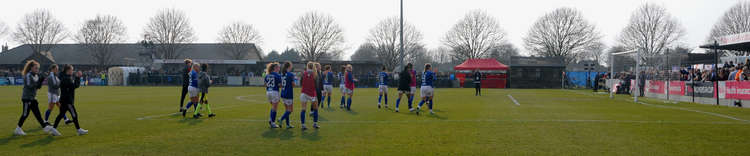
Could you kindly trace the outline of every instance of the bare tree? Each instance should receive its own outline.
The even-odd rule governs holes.
[[[746,32],[750,32],[750,2],[739,2],[725,12],[721,19],[716,23],[714,25],[707,40],[709,43],[713,43],[716,38],[727,35],[742,33]],[[730,51],[732,55],[745,56],[750,55],[750,52],[744,51]]]
[[[519,51],[513,44],[509,43],[504,43],[492,49],[490,53],[490,57],[495,59],[501,63],[510,64],[511,58],[511,57],[520,55]]]
[[[642,60],[648,63],[655,63],[652,61],[657,61],[658,59],[653,60],[647,58],[657,58],[653,56],[661,54],[664,49],[671,46],[680,40],[685,34],[684,29],[676,18],[672,17],[663,7],[653,4],[649,4],[647,3],[638,8],[632,15],[629,23],[623,30],[619,36],[618,40],[620,44],[630,49],[638,50],[641,54]]]
[[[606,55],[605,51],[606,47],[603,42],[595,42],[590,46],[586,47],[582,53],[579,57],[578,60],[591,60],[601,65],[603,64],[607,64],[606,59]]]
[[[219,36],[217,40],[221,43],[223,48],[225,49],[224,54],[229,57],[236,60],[240,60],[245,59],[250,54],[250,50],[257,47],[257,45],[261,43],[262,38],[258,31],[250,24],[246,24],[242,22],[235,22],[231,24],[226,26],[219,32]]]
[[[344,42],[343,28],[336,22],[332,16],[318,12],[307,12],[296,20],[288,32],[288,37],[299,51],[301,56],[306,60],[313,61],[318,61],[326,53],[341,53],[341,47]],[[339,56],[339,54],[335,54],[331,56]]]
[[[524,45],[533,54],[541,56],[559,58],[561,63],[566,65],[574,61],[576,57],[588,47],[593,45],[601,39],[601,35],[597,31],[594,25],[588,22],[579,11],[572,8],[563,7],[546,14],[537,20],[529,31],[527,35],[524,39]]]
[[[280,53],[278,51],[274,50],[273,50],[267,54],[264,58],[264,61],[279,61],[280,57]]]
[[[389,71],[394,69],[397,65],[402,65],[407,57],[413,57],[415,54],[417,47],[421,47],[423,38],[422,33],[417,30],[414,26],[409,23],[404,22],[404,28],[403,32],[404,36],[404,51],[400,52],[400,18],[394,16],[379,22],[375,27],[370,30],[370,35],[367,39],[368,42],[375,46],[376,50],[376,56],[384,65]]]
[[[95,18],[86,20],[73,39],[82,44],[83,48],[91,53],[93,59],[92,61],[98,65],[103,66],[109,65],[113,60],[113,52],[115,49],[114,43],[120,43],[125,41],[126,37],[126,27],[121,20],[114,16],[108,15],[97,15]]]
[[[371,43],[362,43],[358,48],[350,57],[350,60],[355,61],[375,61],[378,59],[373,56],[377,56],[377,50],[375,46]]]
[[[279,61],[290,61],[294,62],[297,61],[301,61],[302,59],[299,53],[299,52],[292,48],[287,48],[281,53],[279,57]]]
[[[443,44],[452,50],[454,57],[461,60],[468,59],[485,57],[491,49],[500,44],[505,42],[506,34],[499,25],[499,21],[485,12],[480,10],[476,10],[468,13],[452,27],[442,39]]]
[[[9,30],[7,29],[9,29],[7,25],[4,22],[0,21],[0,39],[2,39],[7,34]]]
[[[175,59],[181,56],[182,51],[186,48],[185,43],[191,43],[196,40],[193,28],[190,24],[190,20],[183,11],[175,9],[164,9],[151,18],[149,22],[144,29],[144,36],[152,41],[156,44],[156,49],[155,53],[158,58],[169,59]]]
[[[431,63],[434,61],[432,57],[429,54],[426,48],[422,45],[418,45],[414,47],[412,47],[412,51],[410,55],[407,56],[407,58],[410,62],[408,63],[413,63],[415,66],[415,70],[419,71],[423,70],[424,66],[421,66],[427,63]],[[438,69],[444,68],[449,69],[449,68],[444,67],[439,64],[436,63],[432,65]],[[406,66],[406,63],[402,64]]]
[[[13,32],[12,36],[15,41],[22,44],[27,44],[31,47],[33,52],[40,54],[43,52],[48,52],[56,46],[56,44],[67,38],[67,33],[62,22],[57,19],[47,10],[40,9],[25,15],[24,16],[18,25],[15,32]]]
[[[449,48],[441,46],[437,48],[429,50],[428,53],[428,54],[434,62],[435,63],[443,64],[444,63],[449,63],[453,61],[454,61],[455,58],[452,58],[451,55],[451,51]]]

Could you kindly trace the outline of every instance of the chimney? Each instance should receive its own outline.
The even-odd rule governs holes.
[[[1,47],[0,52],[0,53],[8,51],[9,49],[7,45],[7,43]]]

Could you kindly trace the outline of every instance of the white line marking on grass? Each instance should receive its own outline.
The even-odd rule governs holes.
[[[685,108],[681,107],[669,106],[664,105],[650,104],[644,102],[640,102],[639,100],[638,104],[639,104],[647,106],[663,108],[674,109],[680,110],[693,112],[705,114],[713,116],[725,118],[743,122],[750,123],[750,120],[748,120],[742,119],[727,115],[716,113],[703,111]],[[586,94],[575,91],[569,90],[565,90],[567,91],[576,93],[584,95],[588,95],[589,94]],[[625,99],[622,100],[630,102],[629,100]],[[589,95],[590,96],[595,96],[593,95]]]
[[[253,102],[261,102],[261,103],[265,101],[254,99],[245,99],[248,97],[257,97],[261,95],[246,95],[244,96],[236,96],[235,99],[240,101]]]
[[[512,95],[508,94],[507,96],[516,104],[514,105],[520,106],[520,104]]]
[[[179,112],[175,112],[177,113],[160,114],[156,115],[152,115],[136,118],[137,120],[141,120],[150,119],[168,116],[177,115],[182,113]],[[236,96],[235,99],[240,101],[253,102],[263,102],[262,100],[250,99],[246,99],[246,97],[250,97],[257,96],[259,95],[246,95],[244,96]],[[244,105],[229,105],[227,106],[222,106],[213,108],[213,110],[230,108],[242,106]]]
[[[689,111],[693,112],[706,114],[719,117],[735,120],[745,122],[750,123],[750,120],[747,120],[734,117],[727,115],[717,113],[701,111],[697,110],[690,109],[679,107],[670,106],[660,105],[650,104],[642,102],[637,102],[640,104],[648,106],[664,108],[676,109],[678,110]]]
[[[494,122],[517,123],[543,123],[547,122],[552,123],[632,123],[655,124],[703,124],[726,125],[750,125],[750,123],[744,122],[724,122],[702,121],[674,121],[652,120],[653,121],[645,120],[596,120],[574,119],[522,119],[508,120],[486,119],[469,119],[465,120],[338,120],[320,121],[321,123],[344,124],[369,124],[367,123],[377,124],[410,123],[444,123],[457,122],[461,123],[463,122],[467,123],[472,122]],[[224,119],[212,118],[211,121],[230,122],[268,122],[268,119]],[[184,119],[147,119],[150,120],[166,120],[175,121]]]
[[[174,113],[163,114],[147,116],[136,118],[138,120],[142,120],[156,118],[168,116],[177,115],[182,114],[179,112]],[[224,106],[212,108],[212,110],[223,109],[237,107],[242,106],[244,105],[230,105],[228,106]]]

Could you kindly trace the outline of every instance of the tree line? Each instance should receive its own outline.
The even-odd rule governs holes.
[[[604,49],[617,50],[626,49],[642,51],[644,60],[659,55],[663,55],[665,50],[677,48],[686,34],[684,26],[661,5],[646,3],[637,8],[631,15],[627,24],[617,36],[616,44],[609,47],[602,42],[602,35],[593,23],[588,21],[578,9],[567,7],[557,8],[538,18],[523,37],[523,46],[531,55],[558,58],[561,64],[568,64],[583,60],[593,60],[602,63],[609,59]],[[466,59],[481,58],[493,58],[503,62],[510,62],[510,57],[520,55],[517,47],[507,41],[508,35],[501,26],[502,22],[495,17],[482,10],[474,10],[467,13],[452,26],[440,39],[441,45],[434,49],[427,49],[424,44],[422,31],[406,20],[402,31],[400,25],[400,19],[397,15],[383,19],[370,29],[366,42],[358,46],[350,60],[379,61],[391,71],[407,62],[431,62],[437,64],[455,64]],[[39,9],[25,15],[13,30],[0,20],[0,37],[8,36],[14,41],[21,44],[29,44],[35,53],[50,51],[56,44],[70,38],[92,53],[94,63],[105,65],[113,61],[113,44],[125,42],[127,33],[125,25],[118,17],[107,15],[97,15],[84,21],[83,25],[72,33],[47,9]],[[287,32],[292,47],[281,52],[271,51],[265,56],[266,60],[279,61],[288,60],[292,61],[329,59],[333,60],[341,58],[344,49],[344,29],[331,15],[317,11],[310,11],[297,18]],[[189,18],[184,11],[172,8],[161,10],[151,18],[143,29],[143,39],[154,43],[154,57],[168,59],[181,58],[186,43],[193,43],[197,39]],[[228,24],[219,31],[216,40],[225,49],[222,54],[234,59],[246,59],[251,49],[262,43],[263,38],[254,26],[241,21],[237,21]],[[739,2],[723,14],[719,21],[715,23],[706,41],[713,41],[716,37],[750,31],[750,2]],[[735,55],[748,55],[747,52],[732,52]],[[402,43],[400,35],[403,30],[403,52],[400,48]]]

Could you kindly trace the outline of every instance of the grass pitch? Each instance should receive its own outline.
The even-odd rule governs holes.
[[[435,115],[410,113],[403,102],[399,114],[393,111],[396,89],[390,89],[389,103],[392,109],[377,109],[377,89],[356,89],[351,111],[338,109],[340,94],[335,90],[330,108],[324,107],[320,113],[322,129],[302,131],[299,127],[300,107],[297,92],[292,119],[295,129],[269,129],[267,123],[269,107],[262,87],[212,87],[209,99],[216,117],[199,119],[185,118],[177,114],[180,87],[98,87],[88,86],[78,89],[76,105],[82,127],[91,131],[88,135],[76,136],[74,126],[66,125],[58,128],[64,136],[52,137],[42,131],[32,115],[26,120],[24,128],[28,136],[13,136],[12,132],[21,113],[20,87],[2,86],[0,90],[0,140],[0,155],[220,155],[476,155],[750,155],[750,109],[683,103],[674,104],[645,99],[645,103],[633,103],[629,97],[619,96],[610,100],[606,94],[594,94],[587,90],[563,90],[555,89],[541,90],[485,89],[482,97],[473,97],[473,89],[435,89]],[[39,90],[38,99],[42,113],[46,110],[46,88]],[[313,118],[307,117],[309,128]],[[280,106],[278,119],[284,110]],[[59,112],[56,108],[51,119]]]

